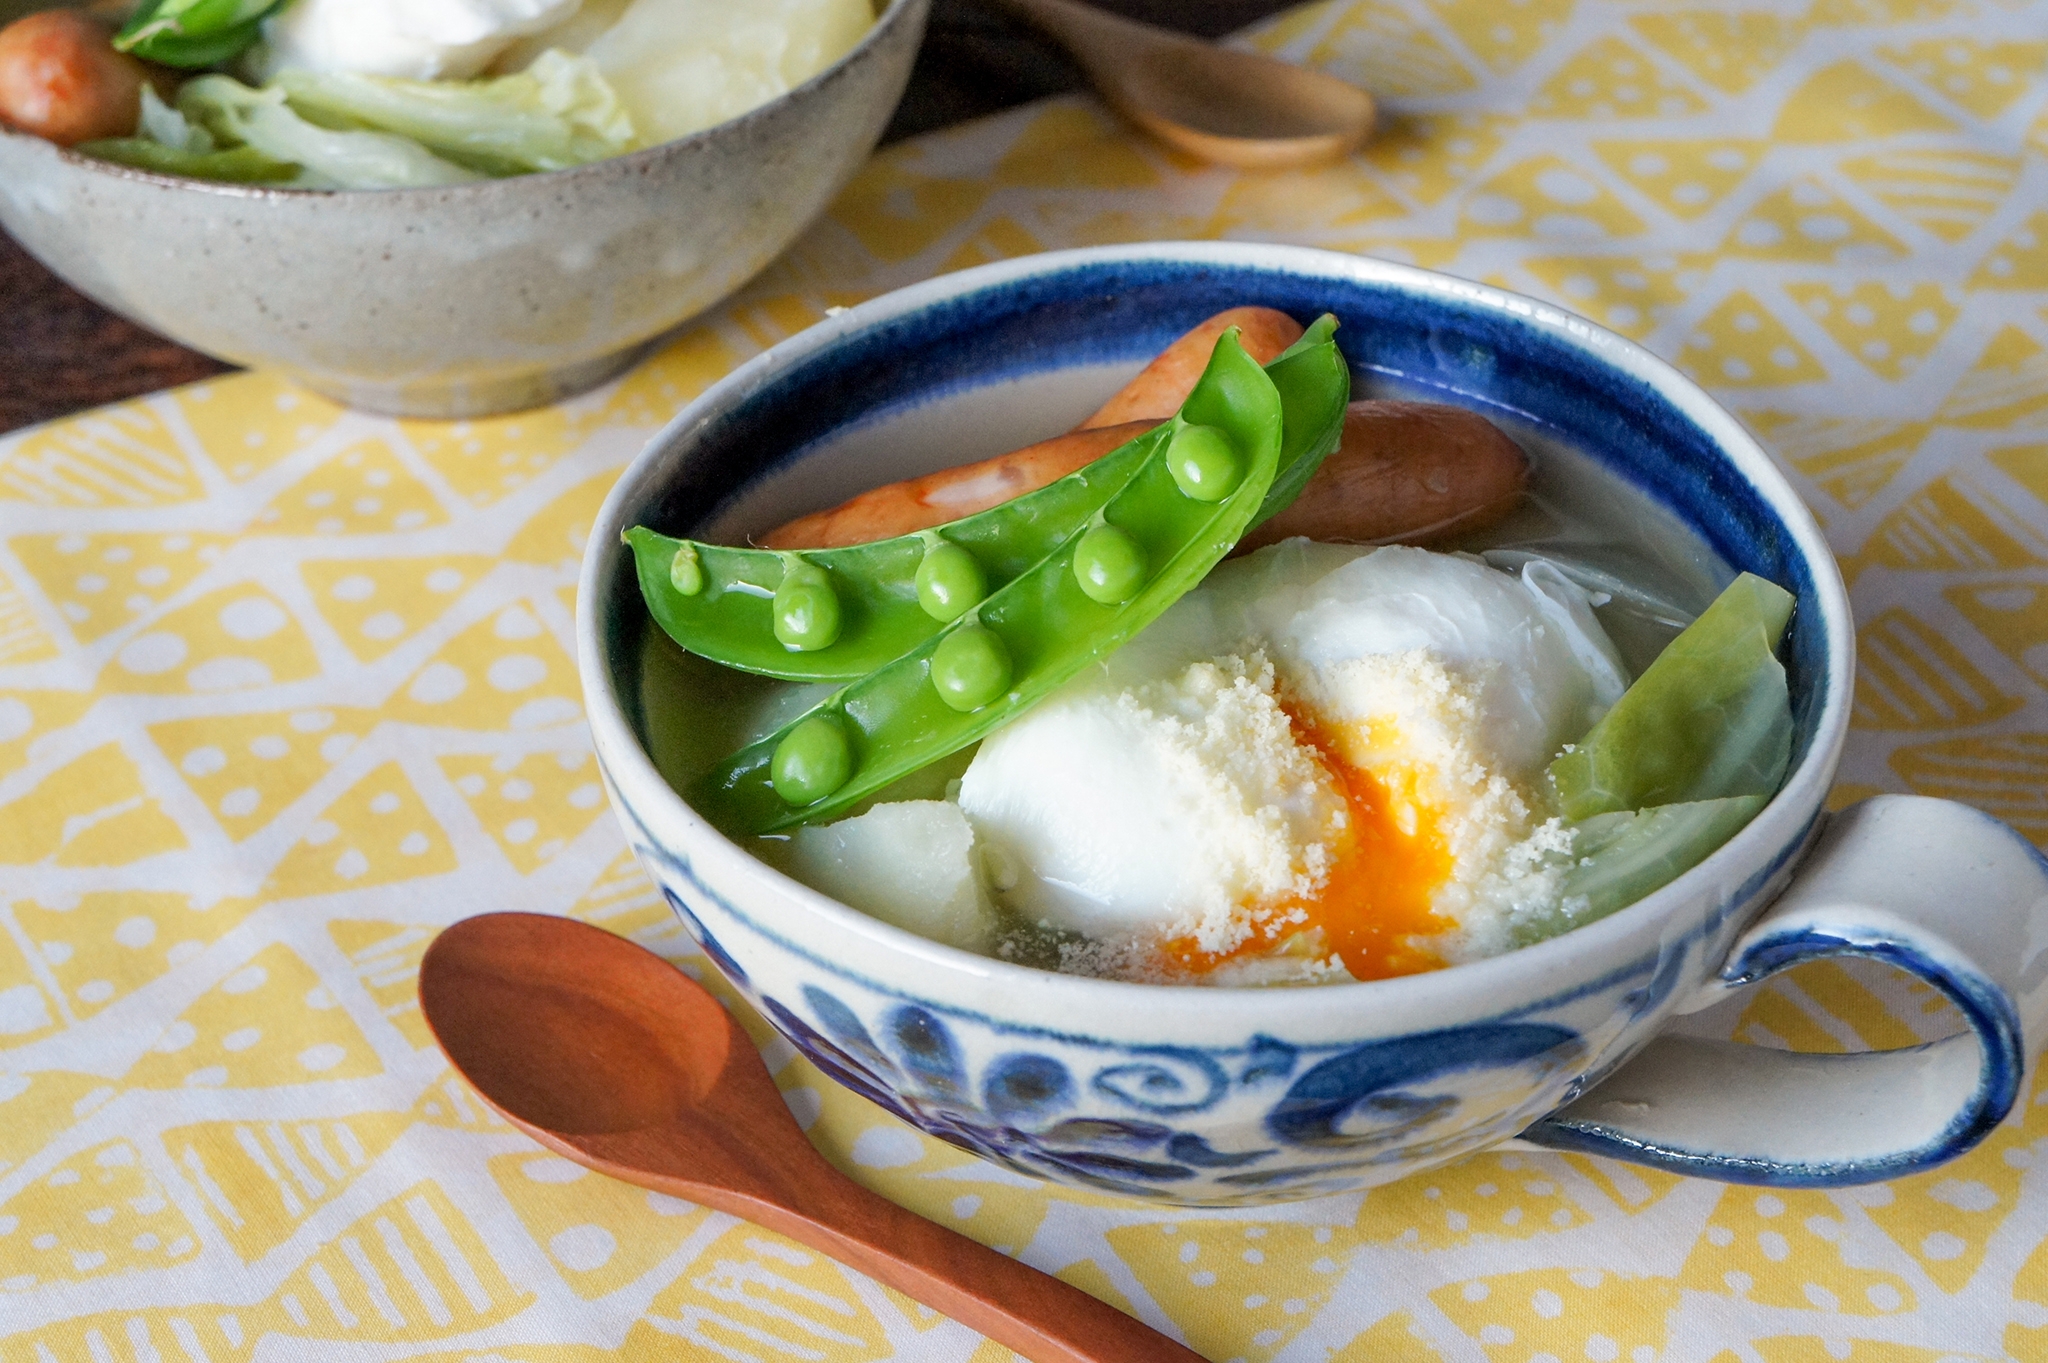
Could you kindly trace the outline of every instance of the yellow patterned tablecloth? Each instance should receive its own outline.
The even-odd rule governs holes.
[[[352,415],[258,373],[164,394],[0,440],[0,1359],[7,1363],[332,1359],[572,1363],[605,1358],[997,1363],[1004,1351],[787,1242],[724,1217],[582,1174],[489,1118],[448,1074],[416,1011],[414,969],[436,927],[482,909],[568,910],[683,958],[689,949],[604,813],[570,657],[574,570],[588,521],[612,478],[653,429],[732,365],[841,305],[945,270],[1046,248],[1170,236],[1289,240],[1410,260],[1563,302],[1677,360],[1761,434],[1817,510],[1853,584],[1863,667],[1842,796],[1902,789],[1967,799],[2048,838],[2048,7],[1995,0],[1363,0],[1295,11],[1256,41],[1379,91],[1396,117],[1364,156],[1323,172],[1246,178],[1176,160],[1077,99],[1033,106],[888,151],[764,278],[618,384],[552,410],[452,427]],[[2048,1360],[2048,1111],[2039,1088],[1980,1149],[1938,1173],[1850,1191],[1759,1193],[1578,1157],[1501,1152],[1368,1194],[1245,1213],[1178,1214],[1048,1190],[926,1139],[827,1083],[778,1042],[768,1053],[813,1139],[866,1183],[1171,1329],[1211,1358],[1259,1363],[1933,1363],[1944,1358]],[[1816,966],[1718,1019],[1724,1033],[1810,1050],[1900,1045],[1948,1024],[1928,995]]]

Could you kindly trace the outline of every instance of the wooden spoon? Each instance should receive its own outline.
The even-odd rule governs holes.
[[[1105,102],[1160,140],[1204,160],[1249,169],[1275,169],[1324,163],[1341,158],[1362,142],[1375,124],[1376,107],[1370,94],[1336,77],[1255,54],[1229,49],[1106,13],[1074,0],[1004,0],[1007,5],[1049,33],[1079,61]]]
[[[488,1104],[540,1143],[598,1172],[737,1216],[802,1242],[950,1316],[1036,1363],[1201,1363],[1199,1356],[1087,1293],[905,1210],[842,1175],[807,1142],[746,1033],[707,991],[655,954],[611,933],[570,919],[526,913],[490,913],[461,921],[439,934],[422,960],[419,982],[421,1008],[442,1050]]]

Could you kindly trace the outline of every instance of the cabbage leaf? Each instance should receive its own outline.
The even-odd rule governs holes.
[[[366,130],[408,138],[450,163],[495,176],[560,169],[632,151],[638,144],[632,120],[591,60],[552,50],[542,53],[526,71],[493,79],[469,81],[418,80],[293,69],[279,72],[266,89],[280,90],[294,112],[335,130]]]
[[[199,124],[220,144],[249,147],[275,161],[294,163],[304,168],[293,184],[301,187],[355,189],[431,187],[470,182],[482,178],[477,172],[438,157],[409,138],[376,132],[337,130],[320,127],[291,110],[281,89],[253,89],[225,76],[207,75],[187,82],[179,91],[178,108],[188,121]]]
[[[222,149],[206,128],[187,119],[180,111],[165,104],[147,83],[141,92],[138,132],[135,136],[94,141],[80,145],[76,150],[99,159],[160,173],[221,182],[291,184],[300,175],[299,165],[277,159],[246,145]]]
[[[1766,796],[1746,795],[1654,807],[1632,812],[1597,815],[1577,826],[1574,849],[1579,861],[1564,877],[1560,893],[1575,925],[1596,919],[1645,897],[1701,861],[1747,823],[1764,806]]]
[[[1740,796],[1769,797],[1782,782],[1789,763],[1792,725],[1785,670],[1774,654],[1795,603],[1788,591],[1746,572],[1737,577],[1697,620],[1675,638],[1580,743],[1550,764],[1549,771],[1563,814],[1576,821],[1600,814]]]
[[[178,110],[164,103],[153,87],[145,83],[141,91],[137,136],[149,139],[175,150],[192,153],[206,153],[218,150],[215,141],[205,129],[188,121]]]
[[[294,163],[282,162],[250,146],[201,151],[168,145],[145,136],[92,141],[77,146],[77,152],[103,160],[153,172],[219,182],[288,185],[294,183],[301,169]]]

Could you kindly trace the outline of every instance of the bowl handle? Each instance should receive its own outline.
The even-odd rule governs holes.
[[[1878,960],[1922,978],[1956,1004],[1969,1025],[1962,1034],[1905,1049],[1851,1054],[1809,1054],[1682,1036],[1659,1036],[1594,1087],[1522,1134],[1533,1145],[1595,1153],[1722,1181],[1783,1186],[1836,1186],[1888,1179],[1936,1165],[1971,1148],[2010,1111],[2021,1089],[2028,1031],[2038,1038],[2048,1023],[2048,862],[2011,827],[1961,803],[1910,796],[1879,796],[1832,816],[1787,890],[1737,941],[1721,970],[1681,1010],[1693,1012],[1797,963],[1852,955]]]

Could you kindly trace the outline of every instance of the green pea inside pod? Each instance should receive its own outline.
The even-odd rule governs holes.
[[[803,652],[820,650],[830,646],[839,636],[842,620],[841,606],[828,575],[821,569],[791,554],[785,559],[783,578],[773,597],[773,627],[776,638],[789,650]]]
[[[729,667],[796,682],[858,681],[922,648],[963,613],[971,593],[955,590],[943,600],[919,592],[916,577],[938,542],[969,553],[985,577],[985,603],[1054,555],[1060,576],[1070,571],[1071,540],[1141,476],[1180,512],[1198,514],[1230,502],[1202,503],[1180,490],[1161,456],[1171,437],[1186,424],[1224,429],[1249,479],[1269,444],[1279,442],[1281,467],[1253,524],[1287,506],[1339,441],[1352,377],[1331,338],[1335,318],[1324,317],[1264,372],[1237,345],[1223,343],[1183,407],[1181,421],[1169,421],[1045,487],[950,523],[880,541],[834,548],[774,549],[694,543],[703,586],[694,595],[682,592],[671,575],[680,541],[642,525],[626,531],[641,592],[655,623],[688,652]],[[774,597],[791,552],[825,572],[842,609],[842,628],[831,646],[805,652],[786,647],[775,631]],[[1171,549],[1172,534],[1122,512],[1114,519],[1147,546],[1146,585],[1180,578]],[[918,658],[918,688],[937,705]],[[940,576],[947,555],[934,555],[928,580]],[[1087,627],[1064,621],[1058,630],[1064,639]],[[757,789],[782,813],[762,774]],[[1022,659],[1025,650],[1007,630],[1003,634]]]
[[[1104,521],[1085,532],[1076,546],[1073,557],[1073,573],[1083,593],[1101,605],[1117,605],[1131,599],[1145,583],[1148,573],[1144,550],[1131,535]]]
[[[774,792],[789,806],[801,808],[827,798],[845,784],[852,772],[854,761],[843,721],[827,710],[808,717],[788,731],[775,748],[769,773]]]
[[[1010,653],[999,637],[977,623],[968,623],[946,635],[935,648],[929,665],[932,683],[947,706],[960,713],[974,712],[1002,697],[1008,690],[1014,669]]]
[[[987,578],[980,564],[968,550],[932,534],[927,541],[927,546],[914,578],[919,604],[932,619],[949,624],[985,599],[988,592]]]
[[[962,541],[960,524],[944,527],[944,537],[973,549],[994,585],[983,604],[898,657],[847,683],[821,705],[709,768],[688,787],[690,803],[718,827],[736,835],[767,833],[837,817],[907,774],[987,736],[1143,629],[1222,560],[1258,514],[1275,480],[1285,443],[1283,402],[1277,386],[1244,351],[1234,331],[1225,331],[1186,406],[1189,422],[1225,428],[1245,464],[1238,487],[1217,503],[1203,503],[1182,493],[1166,464],[1170,424],[1131,446],[1145,461],[1101,500],[1101,510],[1057,522],[1058,543],[1037,561],[1010,577],[981,540]],[[843,725],[854,754],[854,771],[833,795],[795,809],[771,785],[773,758],[789,734],[820,713]],[[1318,364],[1300,376],[1318,414],[1339,410],[1348,373]],[[958,707],[994,690],[992,649],[971,637],[982,630],[1001,641],[1012,673],[995,698],[970,711]],[[887,581],[907,609],[930,624],[911,587],[918,560],[909,559]],[[849,604],[849,631],[862,627],[865,597]],[[719,590],[714,550],[705,550],[712,578],[704,598]],[[1293,455],[1305,463],[1325,451],[1305,443]],[[937,653],[950,642],[948,660],[935,679]],[[1069,477],[1095,477],[1098,463]],[[958,697],[943,695],[940,682],[950,682]],[[764,592],[737,598],[766,604]],[[929,544],[911,540],[920,558]],[[663,580],[660,591],[680,601]]]
[[[1182,493],[1197,502],[1214,503],[1226,498],[1242,479],[1242,462],[1227,433],[1215,426],[1188,424],[1180,427],[1172,436],[1167,456],[1168,470]]]
[[[686,597],[697,596],[703,589],[705,581],[701,559],[694,545],[684,541],[677,548],[671,562],[669,574],[670,583],[678,593]]]

